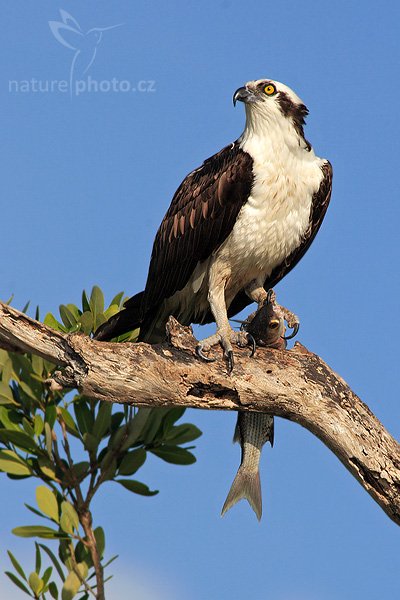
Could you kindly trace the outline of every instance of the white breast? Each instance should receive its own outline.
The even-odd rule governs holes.
[[[252,280],[258,277],[266,278],[274,268],[283,262],[299,245],[309,225],[312,199],[313,195],[319,188],[322,177],[321,166],[324,161],[316,157],[314,153],[301,152],[294,154],[284,148],[277,154],[268,149],[262,152],[244,147],[243,150],[252,150],[250,155],[257,157],[253,164],[253,170],[255,177],[251,195],[239,214],[232,232],[216,254],[215,259],[228,263],[231,269],[234,288],[241,288]]]

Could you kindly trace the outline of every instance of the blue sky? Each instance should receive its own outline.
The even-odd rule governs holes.
[[[1,227],[0,299],[15,294],[14,305],[21,308],[28,299],[44,313],[68,302],[78,303],[82,289],[100,285],[109,299],[120,289],[131,295],[144,287],[153,237],[173,194],[183,177],[209,156],[240,135],[244,124],[243,106],[232,107],[232,93],[247,80],[268,77],[285,82],[301,96],[310,110],[306,132],[318,155],[330,158],[334,168],[334,191],[327,217],[313,246],[301,263],[277,288],[279,299],[301,316],[300,341],[323,358],[344,377],[395,437],[400,438],[398,388],[399,203],[398,172],[400,128],[398,101],[400,92],[398,27],[400,12],[399,2],[292,1],[145,2],[43,1],[35,3],[8,0],[3,15],[0,59],[2,200]],[[147,461],[140,478],[162,491],[155,498],[140,498],[110,485],[95,504],[95,520],[106,528],[109,555],[120,554],[108,598],[135,597],[141,600],[187,600],[251,598],[255,600],[372,600],[395,597],[398,592],[398,529],[335,458],[315,437],[295,424],[277,421],[274,449],[264,448],[261,470],[265,514],[260,525],[244,501],[221,519],[219,513],[239,462],[239,447],[231,445],[235,414],[189,411],[186,416],[204,430],[195,450],[199,461],[192,467],[174,467],[155,459]],[[93,86],[80,93],[35,91],[36,82],[69,81],[74,51],[55,40],[48,22],[60,20],[59,8],[68,11],[85,30],[123,24],[104,33],[93,63],[83,78]],[[10,548],[27,564],[34,559],[28,542],[12,537],[10,528],[31,521],[22,500],[34,501],[34,486],[1,478],[2,501],[0,569],[6,565],[5,548]],[[0,594],[3,599],[23,597],[0,576]],[[127,81],[136,91],[123,92]],[[85,47],[85,60],[90,60],[90,48]]]

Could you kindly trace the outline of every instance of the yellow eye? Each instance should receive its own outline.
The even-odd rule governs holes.
[[[270,96],[276,93],[276,88],[273,84],[269,84],[264,87],[264,92],[265,94]]]

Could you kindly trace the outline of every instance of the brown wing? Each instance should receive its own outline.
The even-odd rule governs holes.
[[[175,292],[184,288],[197,264],[210,256],[212,252],[222,244],[232,230],[240,209],[247,200],[251,190],[253,180],[252,167],[252,159],[250,155],[241,150],[237,141],[204,162],[202,166],[188,175],[178,189],[156,235],[153,247],[147,282],[142,303],[142,316],[165,299],[172,296]]]
[[[323,177],[319,189],[313,196],[310,218],[310,223],[306,233],[303,238],[302,243],[284,261],[274,269],[264,284],[264,288],[267,290],[274,287],[282,278],[294,268],[304,255],[310,246],[316,235],[321,225],[330,201],[332,188],[332,165],[327,160],[322,167]],[[244,292],[240,292],[235,298],[231,304],[228,313],[230,318],[245,308],[251,301]],[[211,321],[213,319],[210,313]]]

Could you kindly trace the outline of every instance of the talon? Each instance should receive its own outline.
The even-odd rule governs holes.
[[[251,334],[247,333],[247,337],[248,343],[251,347],[251,350],[250,357],[252,357],[255,355],[256,349],[256,343],[255,339]]]
[[[274,294],[274,293],[273,289],[269,289],[267,293],[266,302],[268,304],[270,304],[273,298]]]
[[[232,350],[230,350],[226,353],[228,365],[228,372],[231,373],[232,373],[234,365],[234,355]]]
[[[206,362],[215,362],[215,358],[211,358],[207,356],[203,353],[203,346],[200,344],[196,346],[195,352],[198,357]]]
[[[293,327],[293,330],[290,335],[286,336],[282,336],[282,337],[284,340],[288,340],[294,338],[297,334],[299,330],[299,323],[295,323]]]

